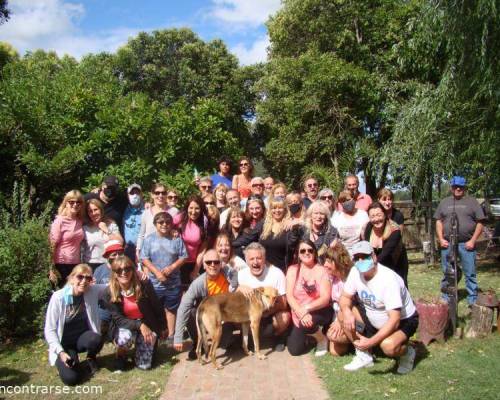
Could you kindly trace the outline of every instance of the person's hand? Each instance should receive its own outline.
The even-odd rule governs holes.
[[[337,318],[330,326],[327,332],[327,337],[331,340],[336,339],[343,335],[343,331],[342,327],[340,323]]]
[[[143,337],[144,337],[144,341],[146,344],[153,345],[155,340],[155,335],[153,331],[146,325],[143,322],[140,327],[140,331]]]
[[[163,283],[167,281],[167,278],[161,271],[156,274],[155,275],[159,282]]]
[[[167,278],[172,274],[173,270],[173,269],[169,267],[171,266],[169,266],[165,268],[161,271],[163,275]]]
[[[51,283],[52,282],[56,286],[60,278],[60,275],[58,271],[54,269],[51,268],[49,271],[48,277]]]
[[[163,330],[160,335],[160,339],[162,339],[163,340],[168,338],[168,328],[167,328]]]
[[[351,311],[349,314],[344,315],[343,327],[345,331],[352,332],[356,331],[355,330],[355,318]]]
[[[358,339],[353,341],[354,346],[360,350],[365,351],[366,351],[372,347],[373,347],[373,344],[371,343],[371,339],[365,337],[365,336],[358,334]]]
[[[471,239],[472,240],[467,241],[464,246],[465,246],[466,250],[472,251],[473,249],[474,251],[475,245],[475,241]]]
[[[300,321],[303,326],[307,328],[309,328],[313,326],[313,322],[312,317],[310,313],[304,314]]]
[[[251,288],[247,286],[239,286],[237,290],[239,292],[241,292],[249,301],[254,295],[254,289]]]
[[[174,343],[173,347],[177,352],[181,352],[183,349],[183,343]]]
[[[136,271],[137,277],[138,277],[140,281],[145,281],[149,279],[148,274],[144,273],[143,271],[137,270]]]
[[[171,232],[172,238],[174,238],[174,239],[180,236],[180,232],[176,229],[172,229]]]
[[[68,364],[68,361],[72,359],[71,358],[70,355],[63,351],[62,352],[58,354],[60,359],[68,368],[72,368],[72,366]]]
[[[443,248],[448,248],[449,246],[449,242],[447,240],[443,239],[441,240],[440,241],[440,246]]]
[[[144,206],[145,210],[149,210],[151,207],[151,203],[149,202],[145,202]]]
[[[98,228],[107,235],[109,232],[107,225],[104,221],[102,221],[98,223]]]

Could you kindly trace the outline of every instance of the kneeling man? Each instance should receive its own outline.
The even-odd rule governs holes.
[[[249,245],[244,250],[246,262],[249,267],[238,271],[238,290],[248,293],[253,289],[263,287],[272,287],[277,289],[279,296],[276,300],[272,308],[265,313],[261,321],[260,331],[262,336],[273,336],[275,343],[275,351],[283,351],[285,347],[285,336],[291,321],[291,317],[286,300],[286,279],[284,273],[278,268],[272,265],[266,265],[266,250],[260,243],[254,242]]]
[[[390,269],[378,263],[372,247],[368,241],[361,241],[353,246],[352,253],[356,268],[352,268],[345,283],[340,301],[340,306],[344,317],[343,324],[344,331],[355,347],[356,354],[352,361],[343,368],[352,371],[373,365],[373,358],[371,354],[371,349],[378,345],[388,357],[399,357],[398,373],[405,374],[412,371],[416,353],[414,348],[408,344],[408,340],[416,331],[418,324],[418,315],[412,299],[400,276]],[[362,320],[356,319],[353,309],[353,300],[356,293],[360,303],[359,307]]]

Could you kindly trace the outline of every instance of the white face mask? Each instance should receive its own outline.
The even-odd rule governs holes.
[[[139,194],[129,194],[128,197],[130,205],[134,206],[135,207],[139,205],[141,201],[141,198]]]

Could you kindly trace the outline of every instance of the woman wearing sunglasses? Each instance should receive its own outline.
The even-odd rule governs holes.
[[[331,215],[334,215],[336,211],[336,201],[335,196],[333,192],[330,188],[325,188],[321,189],[318,195],[318,199],[323,202],[327,205],[330,211]]]
[[[179,306],[182,294],[181,275],[181,266],[188,260],[188,253],[185,245],[181,237],[173,235],[173,223],[171,215],[166,212],[160,212],[154,216],[153,222],[156,227],[156,232],[146,237],[141,252],[140,258],[144,268],[148,272],[155,291],[158,298],[164,308],[168,327],[169,340],[173,340],[175,325],[176,312]]]
[[[118,256],[113,261],[111,267],[112,272],[109,286],[104,295],[104,301],[111,314],[113,323],[112,335],[117,346],[115,364],[115,370],[123,370],[126,366],[128,350],[135,344],[135,364],[137,368],[145,370],[151,368],[157,338],[167,337],[167,323],[165,313],[150,280],[141,281],[135,272],[134,262],[125,256]]]
[[[241,157],[239,161],[239,174],[233,176],[232,188],[237,190],[239,192],[242,199],[245,199],[249,197],[251,193],[251,181],[253,177],[253,171],[254,167],[251,161],[248,157]]]
[[[323,331],[323,327],[328,327],[332,319],[333,311],[330,306],[331,284],[327,270],[319,264],[316,247],[311,240],[303,240],[298,243],[297,252],[298,263],[289,267],[286,276],[286,293],[287,301],[291,308],[293,324],[292,329],[287,341],[287,346],[291,355],[301,355],[309,350],[308,336],[312,336],[316,343],[316,356],[324,356],[328,350],[328,340]]]
[[[52,258],[55,269],[50,270],[49,278],[55,284],[59,283],[61,285],[65,283],[68,276],[72,270],[81,260],[80,250],[82,240],[84,239],[83,222],[85,215],[84,199],[81,193],[77,190],[71,190],[65,196],[58,209],[58,213],[51,226],[49,237],[52,253]]]
[[[154,216],[160,212],[168,212],[172,217],[177,214],[169,207],[167,197],[168,193],[170,193],[164,184],[158,182],[153,184],[150,194],[153,201],[149,208],[144,210],[141,219],[141,226],[137,242],[137,259],[139,259],[140,252],[145,238],[151,234],[156,232],[156,227],[153,222]]]
[[[46,315],[44,334],[49,347],[49,361],[51,366],[56,366],[62,381],[65,385],[77,385],[85,375],[84,364],[92,375],[99,369],[95,358],[103,346],[100,333],[100,322],[98,310],[98,303],[107,285],[91,285],[93,278],[91,267],[86,264],[77,264],[67,278],[67,284],[61,289],[53,293],[50,299]],[[87,352],[87,360],[85,364],[80,363],[78,353]]]

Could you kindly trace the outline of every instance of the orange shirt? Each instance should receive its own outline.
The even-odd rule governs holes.
[[[212,280],[207,277],[207,283],[208,295],[210,296],[222,293],[227,293],[229,290],[229,283],[226,279],[224,275],[225,274],[220,273],[219,274],[216,279]]]

